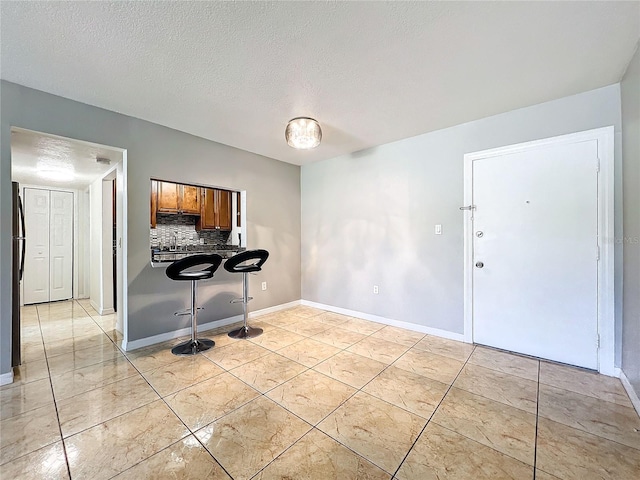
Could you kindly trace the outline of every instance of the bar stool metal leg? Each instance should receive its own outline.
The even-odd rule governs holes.
[[[228,335],[229,337],[237,339],[253,338],[263,334],[263,328],[251,327],[248,324],[248,303],[251,299],[248,294],[249,293],[248,276],[248,272],[243,272],[243,296],[242,300],[244,321],[243,326],[238,329],[231,331]]]
[[[205,351],[213,347],[215,343],[211,340],[202,338],[200,339],[197,338],[197,289],[196,280],[191,280],[191,305],[190,314],[192,322],[191,339],[172,348],[171,352],[176,355],[194,355],[200,352]]]

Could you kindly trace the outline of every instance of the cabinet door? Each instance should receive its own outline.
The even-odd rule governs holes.
[[[217,227],[222,230],[230,231],[232,227],[231,216],[232,207],[231,192],[224,190],[216,190],[216,203],[217,223]]]
[[[201,188],[201,205],[200,216],[196,223],[196,230],[208,230],[215,229],[216,225],[215,212],[215,190],[207,188]]]
[[[157,184],[157,211],[163,213],[178,213],[180,209],[180,185],[178,184],[168,182],[158,181]]]
[[[151,180],[151,187],[150,210],[150,224],[151,228],[156,228],[157,224],[157,199],[158,201],[157,184],[158,182],[155,180]]]
[[[200,203],[201,203],[201,199],[200,192],[202,188],[188,185],[181,185],[182,188],[181,203],[180,207],[181,213],[189,214],[200,215],[201,208]]]
[[[236,192],[236,223],[237,227],[241,227],[241,194],[240,192]]]

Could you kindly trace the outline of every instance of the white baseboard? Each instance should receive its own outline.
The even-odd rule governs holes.
[[[640,399],[637,393],[634,389],[630,382],[623,371],[620,371],[620,378],[621,382],[625,389],[638,415],[640,415]]]
[[[249,317],[252,318],[257,317],[268,314],[287,309],[297,306],[301,305],[301,300],[298,300],[274,306],[252,312],[249,313]]]
[[[124,351],[129,351],[170,340],[191,334],[191,327],[187,327],[180,329],[132,341],[123,341],[121,346]],[[241,314],[236,316],[214,321],[207,323],[198,325],[198,331],[199,333],[235,323],[242,322],[244,317]]]
[[[367,320],[387,325],[399,327],[405,329],[427,334],[463,342],[465,341],[464,336],[465,335],[435,328],[402,321],[356,311],[319,303],[306,300],[301,300],[302,305],[308,306],[350,316]]]
[[[13,369],[12,368],[9,372],[2,374],[0,374],[0,386],[9,384],[13,383],[14,377]]]
[[[98,306],[91,298],[89,302],[91,306],[99,315],[106,315],[110,314],[115,313],[115,311],[113,307],[104,309]]]

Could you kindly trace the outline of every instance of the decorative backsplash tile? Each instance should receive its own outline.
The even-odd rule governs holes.
[[[157,227],[150,229],[150,242],[151,248],[170,248],[173,244],[173,239],[176,238],[176,247],[180,248],[188,246],[200,245],[200,239],[204,239],[205,245],[224,245],[231,244],[230,239],[230,232],[226,232],[215,230],[198,232],[195,228],[197,217],[189,215],[157,214]]]

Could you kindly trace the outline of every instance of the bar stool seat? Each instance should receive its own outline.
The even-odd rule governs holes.
[[[257,337],[264,332],[261,328],[250,327],[248,324],[248,302],[253,299],[249,295],[248,274],[259,272],[269,256],[269,252],[262,249],[248,250],[235,255],[227,260],[224,265],[225,270],[232,273],[241,273],[243,276],[243,298],[231,300],[231,303],[242,303],[244,320],[243,326],[229,333],[228,336],[232,338],[240,339]]]
[[[192,324],[191,339],[172,348],[172,353],[176,355],[194,355],[202,351],[206,351],[214,346],[214,341],[203,338],[197,338],[197,312],[200,308],[197,307],[197,282],[209,279],[213,277],[215,272],[222,262],[222,256],[215,254],[209,254],[205,255],[194,255],[176,261],[167,267],[166,274],[171,280],[178,281],[191,281],[191,302],[190,309],[182,312],[177,312],[173,315],[190,315]],[[201,269],[191,270],[201,266]]]

